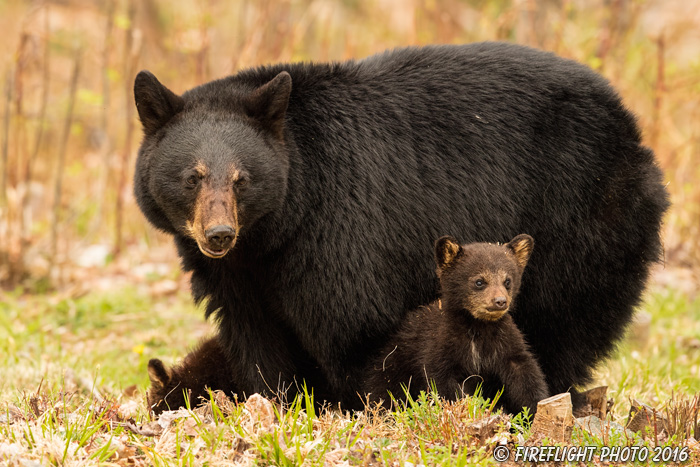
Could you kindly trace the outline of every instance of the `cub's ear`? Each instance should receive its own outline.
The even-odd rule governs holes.
[[[524,269],[530,257],[534,247],[534,239],[530,236],[526,234],[520,234],[515,237],[507,244],[505,246],[512,251],[520,268]]]
[[[263,127],[268,130],[279,139],[283,139],[284,120],[292,87],[292,78],[288,72],[284,71],[276,76],[270,81],[254,90],[244,101],[244,107],[247,114],[262,124]]]
[[[464,252],[461,246],[453,236],[443,236],[436,241],[435,246],[435,255],[438,268],[441,270],[448,266]]]
[[[175,115],[183,109],[184,105],[184,100],[180,97],[161,84],[153,74],[145,70],[138,73],[135,80],[134,87],[134,94],[137,110],[146,135],[152,135],[165,124]]]
[[[160,389],[166,386],[170,382],[171,378],[171,374],[160,359],[150,359],[148,365],[148,372],[152,387],[156,389]]]

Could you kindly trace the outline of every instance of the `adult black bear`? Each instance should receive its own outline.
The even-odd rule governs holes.
[[[199,395],[206,384],[242,395],[273,390],[306,379],[320,398],[357,408],[362,369],[410,310],[436,299],[438,291],[430,243],[448,231],[465,242],[506,240],[523,231],[538,239],[538,248],[530,261],[514,317],[541,364],[552,394],[589,382],[592,367],[610,352],[638,304],[651,266],[660,257],[660,220],[669,203],[653,153],[641,145],[637,124],[606,80],[586,67],[538,50],[504,43],[480,44],[399,49],[356,61],[328,64],[283,64],[247,70],[176,95],[147,72],[138,73],[134,97],[145,134],[136,165],[135,192],[140,208],[153,225],[173,235],[185,270],[192,271],[192,291],[197,302],[207,299],[206,315],[216,318],[218,338],[203,347],[226,359],[219,364],[229,387],[219,387],[202,374],[191,393]],[[194,353],[189,362],[211,357]]]
[[[441,237],[435,244],[437,274],[440,279],[441,298],[427,306],[421,307],[408,313],[397,333],[390,338],[368,369],[363,392],[369,393],[370,401],[389,406],[388,390],[396,400],[404,400],[405,391],[413,397],[434,387],[441,396],[453,400],[463,394],[473,394],[480,385],[484,395],[492,399],[499,390],[504,390],[499,402],[508,412],[517,413],[527,406],[531,415],[536,412],[538,402],[549,396],[544,375],[509,313],[520,288],[523,271],[533,250],[534,240],[526,234],[520,234],[504,245],[477,243],[461,245],[452,237]]]

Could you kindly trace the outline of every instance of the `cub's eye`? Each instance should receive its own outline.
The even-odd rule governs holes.
[[[196,175],[191,175],[186,179],[186,183],[188,187],[192,188],[196,187],[199,182],[199,177]]]
[[[506,278],[504,282],[504,287],[505,285],[506,289],[509,289],[511,285],[511,280],[510,278]]]
[[[481,279],[477,279],[475,282],[475,286],[480,289],[484,287],[485,285],[485,281]]]

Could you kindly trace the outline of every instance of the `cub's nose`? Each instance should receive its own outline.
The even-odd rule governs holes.
[[[205,231],[205,237],[210,248],[219,249],[225,249],[229,248],[233,240],[235,233],[234,229],[230,226],[226,225],[217,225],[210,228]]]
[[[493,299],[493,303],[495,308],[502,310],[506,308],[507,304],[507,298],[503,296],[498,296]]]

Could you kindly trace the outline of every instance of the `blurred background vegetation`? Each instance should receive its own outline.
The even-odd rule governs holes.
[[[149,69],[176,93],[243,68],[267,63],[305,60],[328,61],[363,57],[387,48],[434,43],[462,43],[485,40],[505,40],[538,47],[587,64],[610,79],[639,118],[646,144],[653,148],[665,173],[673,205],[664,225],[665,264],[686,269],[692,279],[700,267],[700,4],[695,0],[184,0],[69,0],[35,1],[0,0],[0,26],[4,36],[0,62],[0,280],[3,288],[32,292],[92,283],[108,273],[113,278],[150,274],[136,268],[156,257],[153,271],[167,271],[177,260],[168,239],[151,228],[140,213],[132,196],[132,175],[141,133],[132,98],[133,78],[140,69]]]

